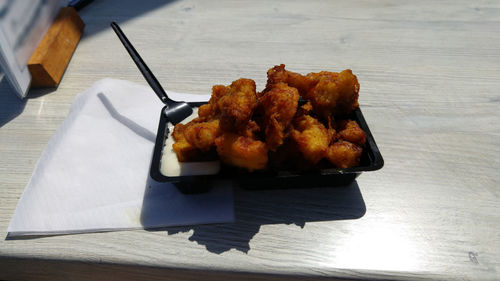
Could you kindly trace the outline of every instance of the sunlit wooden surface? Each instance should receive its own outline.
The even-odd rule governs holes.
[[[309,277],[384,279],[500,280],[500,3],[495,1],[149,1],[96,1],[79,12],[87,27],[58,89],[31,91],[27,100],[19,101],[2,80],[0,90],[0,279],[15,280],[98,279],[117,280],[140,279],[286,279]],[[352,69],[361,83],[360,102],[364,114],[385,160],[383,170],[362,174],[351,187],[259,192],[235,191],[236,223],[230,224],[45,237],[9,240],[5,231],[18,201],[47,142],[67,114],[74,96],[101,78],[114,77],[147,85],[108,25],[113,20],[117,21],[165,87],[178,92],[208,93],[213,84],[227,84],[240,77],[254,78],[260,90],[265,86],[266,70],[276,64],[285,63],[290,70],[305,73],[313,71]]]

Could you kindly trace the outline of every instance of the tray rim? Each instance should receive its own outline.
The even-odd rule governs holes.
[[[255,180],[257,176],[263,180],[267,179],[286,178],[295,178],[317,176],[317,177],[332,176],[338,176],[356,174],[360,174],[363,172],[379,170],[383,167],[384,161],[379,149],[362,113],[359,106],[354,112],[359,125],[363,129],[367,136],[365,145],[370,148],[373,155],[373,161],[367,166],[358,166],[350,168],[339,169],[339,168],[324,169],[312,172],[299,173],[283,171],[272,174],[268,174],[255,172],[251,173],[239,174],[235,177],[228,177],[224,174],[177,176],[173,177],[163,175],[160,170],[162,152],[166,135],[169,134],[167,117],[164,112],[168,106],[164,106],[161,111],[150,170],[150,175],[152,179],[158,182],[191,182],[195,179],[214,180],[241,180],[250,179]],[[207,102],[187,102],[191,107],[199,107]]]

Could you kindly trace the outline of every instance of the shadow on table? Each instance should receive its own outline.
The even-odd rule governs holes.
[[[148,13],[162,6],[171,4],[177,0],[161,0],[147,1],[125,0],[96,0],[91,2],[80,10],[79,14],[85,23],[84,37],[81,40],[85,40],[87,36],[92,36],[102,31],[110,28],[110,23],[115,20],[119,25],[125,22]],[[190,10],[190,8],[183,8],[186,12]]]
[[[150,229],[150,231],[166,231],[170,235],[182,232],[194,231],[189,240],[205,246],[208,251],[218,254],[234,249],[247,253],[250,248],[250,240],[259,232],[261,225],[280,224],[294,224],[302,228],[309,222],[355,219],[361,218],[366,213],[366,207],[357,182],[355,181],[348,186],[340,187],[329,187],[298,189],[261,190],[257,191],[235,189],[234,193],[235,223],[190,226],[182,227],[172,227],[157,229]]]
[[[21,99],[10,86],[5,76],[0,82],[0,127],[1,127],[17,117],[23,112],[26,105],[28,99],[35,99],[44,95],[53,92],[58,88],[36,89],[30,89],[27,95],[24,99]]]
[[[126,116],[125,116],[118,112],[109,99],[101,92],[97,94],[97,96],[111,116],[112,117],[123,125],[130,129],[133,132],[139,136],[154,143],[157,135],[145,128]]]

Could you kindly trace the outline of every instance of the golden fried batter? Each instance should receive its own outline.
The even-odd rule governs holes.
[[[200,106],[198,109],[198,115],[200,120],[205,121],[209,121],[215,119],[219,119],[221,113],[218,104],[218,102],[222,96],[223,96],[229,93],[228,87],[221,85],[214,85],[212,88],[212,92],[211,97],[208,103]]]
[[[365,132],[361,129],[356,121],[352,120],[347,120],[349,121],[343,121],[341,125],[337,127],[339,128],[339,134],[342,139],[350,142],[360,146],[364,145],[364,144],[366,140],[366,136]]]
[[[275,84],[282,83],[288,83],[288,72],[289,71],[285,70],[285,66],[286,65],[282,64],[278,66],[275,66],[267,71],[267,75],[268,79],[267,81],[265,90],[262,92],[264,93],[272,88]]]
[[[204,104],[199,107],[198,108],[198,115],[200,120],[209,121],[209,120],[218,119],[218,116],[217,116],[219,112],[217,112],[217,107],[212,104],[208,103],[206,104]]]
[[[305,98],[310,100],[316,113],[325,118],[327,118],[332,115],[343,114],[348,114],[354,110],[359,106],[358,101],[359,84],[355,75],[353,75],[351,70],[345,70],[337,74],[333,73],[322,72],[315,74],[309,74],[308,76],[313,77],[318,80],[317,84],[306,94]]]
[[[312,79],[308,76],[304,76],[298,73],[288,71],[288,84],[292,87],[296,87],[301,95],[301,96],[305,97],[306,93],[310,91],[310,90],[317,82],[316,80]]]
[[[264,92],[269,91],[276,83],[286,83],[290,86],[298,89],[301,96],[305,99],[310,100],[316,113],[326,119],[332,115],[343,114],[347,114],[354,110],[359,106],[358,102],[359,84],[356,77],[351,70],[345,70],[339,73],[323,71],[316,73],[310,73],[305,76],[291,71],[285,70],[285,65],[281,64],[268,70],[268,80]]]
[[[285,65],[281,64],[268,70],[268,78],[266,88],[257,95],[254,80],[246,79],[238,79],[228,86],[216,85],[212,88],[212,95],[208,103],[198,108],[198,118],[186,124],[177,124],[172,134],[175,141],[172,147],[180,161],[200,161],[216,151],[220,160],[225,163],[252,171],[270,168],[277,169],[307,170],[317,168],[328,161],[319,162],[326,157],[335,167],[342,168],[352,167],[359,164],[363,146],[366,141],[366,134],[354,120],[336,120],[343,115],[348,114],[358,107],[359,84],[355,75],[349,69],[339,73],[323,71],[304,75],[286,70]],[[308,101],[299,107],[299,97]]]
[[[243,78],[235,81],[225,89],[226,93],[220,97],[217,101],[218,110],[221,112],[220,119],[220,126],[223,131],[230,131],[235,132],[244,129],[251,118],[254,110],[257,106],[256,86],[254,81],[250,79],[243,79]]]
[[[303,115],[309,115],[311,114],[313,109],[312,105],[308,100],[308,102],[302,105],[299,109],[298,114]]]
[[[255,81],[248,79],[240,79],[235,81],[229,86],[215,85],[212,89],[212,96],[208,103],[199,107],[198,112],[199,117],[186,124],[177,124],[172,135],[175,141],[173,148],[180,162],[191,161],[195,161],[203,158],[205,152],[209,151],[215,147],[215,141],[223,132],[222,127],[227,131],[235,131],[251,139],[255,137],[255,133],[260,130],[257,124],[250,119],[257,104],[255,88]],[[253,155],[246,155],[250,157]]]
[[[188,142],[184,136],[184,132],[187,126],[183,124],[177,124],[174,128],[172,135],[175,141],[172,147],[177,156],[179,162],[186,162],[193,161],[199,158],[200,154],[200,150],[193,145]]]
[[[172,136],[176,142],[177,141],[185,140],[184,133],[184,132],[186,125],[181,123],[180,123],[176,125],[175,126],[172,133]]]
[[[340,140],[340,141],[334,143],[328,147],[327,152],[327,158],[335,167],[340,168],[348,168],[356,166],[359,164],[360,159],[362,152],[362,148],[354,144],[347,141]]]
[[[309,77],[301,75],[301,74],[285,70],[285,65],[281,64],[272,68],[268,70],[267,74],[268,78],[265,90],[262,92],[264,93],[269,90],[272,89],[273,85],[280,83],[286,83],[290,86],[296,88],[299,92],[301,96],[305,96],[306,94],[317,82]]]
[[[290,87],[284,83],[277,83],[259,99],[260,105],[263,109],[264,115],[264,121],[266,141],[268,148],[273,151],[283,144],[283,140],[285,137],[285,130],[290,124],[297,110],[299,95],[297,89]]]
[[[266,168],[268,160],[268,150],[265,143],[261,141],[253,139],[249,137],[243,136],[233,133],[226,133],[215,140],[218,154],[222,162],[242,168],[245,168],[250,171],[258,170]]]
[[[251,120],[250,120],[244,129],[239,131],[238,133],[243,136],[254,139],[258,139],[257,134],[260,130],[260,128],[258,124],[255,121]]]
[[[215,140],[220,134],[219,119],[215,119],[207,122],[201,122],[197,123],[195,122],[191,122],[185,125],[184,134],[185,139],[192,145],[204,152],[208,151],[215,146]]]
[[[325,155],[330,141],[329,134],[325,126],[316,119],[308,115],[304,115],[293,120],[294,128],[291,133],[292,139],[296,142],[298,147],[305,159],[314,164],[318,163]]]

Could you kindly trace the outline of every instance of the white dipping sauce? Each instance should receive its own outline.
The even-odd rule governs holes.
[[[164,143],[164,146],[162,150],[162,156],[160,162],[160,172],[165,176],[172,177],[181,176],[204,175],[211,175],[219,173],[220,169],[220,161],[189,162],[179,162],[175,153],[172,148],[174,141],[172,135],[173,130],[174,126],[170,123],[168,123],[169,133],[168,137]],[[197,112],[197,108],[193,108],[193,114],[184,120],[182,123],[185,124],[194,119],[198,116]]]

